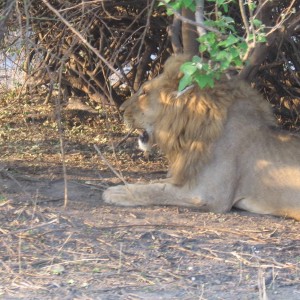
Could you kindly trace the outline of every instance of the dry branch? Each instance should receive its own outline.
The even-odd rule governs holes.
[[[73,96],[79,97],[93,107],[100,106],[105,107],[113,105],[118,106],[147,79],[152,78],[162,69],[165,60],[171,54],[171,45],[175,53],[186,51],[196,55],[198,44],[195,40],[201,30],[220,33],[214,29],[203,25],[203,0],[198,0],[196,15],[186,10],[174,12],[174,18],[168,17],[164,8],[157,6],[154,0],[129,1],[84,1],[76,0],[64,1],[44,0],[31,2],[25,6],[23,1],[17,1],[17,8],[15,12],[9,5],[9,18],[5,19],[8,30],[14,30],[16,24],[22,24],[20,30],[25,38],[26,58],[25,69],[28,73],[27,92],[45,86],[49,91],[46,101],[51,102],[51,98],[59,82],[59,68],[63,68],[61,84],[66,101]],[[253,18],[259,18],[266,26],[267,44],[253,43],[253,47],[249,51],[249,64],[241,71],[240,76],[249,81],[254,82],[257,86],[276,107],[276,111],[281,111],[281,100],[284,96],[288,102],[294,103],[298,96],[300,64],[299,52],[300,46],[299,34],[300,6],[299,1],[269,1],[261,0],[253,13],[242,1],[230,4],[228,15],[234,19],[236,27],[240,35],[249,36],[254,30],[252,22]],[[292,127],[299,122],[297,107],[293,104],[287,126]],[[204,11],[212,18],[217,14],[216,5],[206,1]],[[7,9],[2,6],[2,14],[6,16]],[[16,2],[6,1],[5,5],[11,4]]]

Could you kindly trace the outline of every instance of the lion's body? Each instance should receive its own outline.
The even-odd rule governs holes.
[[[156,143],[166,155],[169,161],[171,178],[163,182],[112,187],[105,191],[103,197],[106,202],[129,206],[140,205],[174,205],[198,207],[204,211],[223,212],[229,211],[233,206],[256,213],[268,214],[291,217],[300,220],[300,137],[276,129],[273,115],[267,102],[244,82],[238,81],[221,81],[212,89],[201,90],[195,86],[181,95],[177,94],[179,67],[184,61],[186,57],[181,56],[169,59],[166,64],[164,73],[143,86],[141,92],[135,95],[123,105],[125,120],[131,127],[146,130],[150,137],[149,143]]]

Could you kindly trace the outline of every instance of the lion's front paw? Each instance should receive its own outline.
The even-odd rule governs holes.
[[[102,195],[104,202],[111,204],[119,205],[124,206],[133,206],[138,204],[134,203],[133,196],[127,186],[118,185],[118,186],[111,187],[105,190],[103,194]]]

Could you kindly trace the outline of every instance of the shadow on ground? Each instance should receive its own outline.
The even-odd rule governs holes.
[[[68,203],[64,208],[64,180],[58,176],[52,180],[44,180],[39,169],[39,176],[29,175],[29,170],[20,172],[16,169],[8,171],[3,169],[1,173],[0,236],[0,251],[2,259],[0,265],[0,298],[5,299],[279,299],[300,299],[300,253],[299,224],[293,220],[235,212],[224,214],[201,213],[196,210],[171,207],[125,208],[106,206],[101,200],[102,190],[109,185],[119,183],[119,179],[115,178],[104,172],[100,178],[90,170],[81,170],[80,179],[68,179]]]

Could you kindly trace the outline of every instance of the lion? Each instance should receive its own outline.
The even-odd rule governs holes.
[[[145,83],[136,94],[122,104],[121,109],[124,113],[124,119],[128,127],[139,130],[143,138],[143,143],[149,146],[155,144],[163,151],[169,161],[170,177],[156,182],[120,185],[108,188],[103,194],[103,200],[107,203],[125,206],[164,205],[194,207],[207,212],[226,213],[234,207],[251,212],[293,218],[300,221],[300,136],[278,129],[269,103],[245,82],[238,79],[221,79],[211,88],[200,89],[196,84],[191,86],[182,93],[177,91],[179,81],[182,76],[180,66],[188,59],[183,54],[168,59],[161,75]]]

